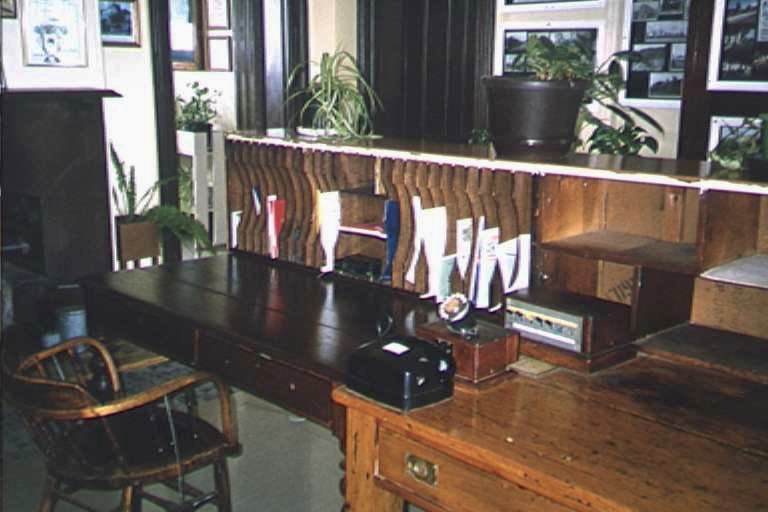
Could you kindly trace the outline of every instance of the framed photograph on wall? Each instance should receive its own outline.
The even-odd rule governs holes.
[[[682,80],[685,68],[687,44],[689,0],[627,0],[625,4],[625,16],[623,48],[637,52],[639,59],[627,64],[626,90],[622,94],[622,103],[641,108],[680,108],[680,95],[677,91],[678,79]]]
[[[209,30],[226,29],[230,29],[230,0],[206,0],[207,14],[207,22]]]
[[[170,10],[170,36],[171,58],[174,69],[183,70],[198,70],[203,68],[203,61],[204,57],[200,5],[199,0],[169,0]]]
[[[84,0],[25,0],[21,13],[21,23],[24,66],[70,67],[87,67],[86,25],[84,19]]]
[[[512,12],[541,10],[587,9],[585,8],[598,8],[604,6],[606,0],[499,0],[497,9],[501,12],[508,11]]]
[[[716,90],[768,92],[768,2],[764,0],[715,0],[708,78],[708,89]]]
[[[212,71],[232,71],[232,44],[231,37],[227,36],[208,37],[208,69]]]
[[[17,18],[17,0],[0,0],[0,17],[5,18]]]
[[[139,30],[140,26],[139,5],[138,0],[99,0],[99,13],[102,39],[102,43],[106,46],[140,46]]]
[[[592,49],[592,59],[595,66],[604,59],[603,24],[599,21],[569,21],[553,22],[534,22],[506,23],[501,25],[497,30],[494,67],[494,75],[503,75],[530,74],[525,61],[525,50],[528,39],[533,36],[548,37],[555,44],[578,40],[586,47]]]

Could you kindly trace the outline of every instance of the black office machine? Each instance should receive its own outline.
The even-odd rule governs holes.
[[[453,393],[453,381],[455,366],[450,345],[442,342],[433,342],[414,337],[391,336],[365,343],[349,356],[346,383],[349,389],[383,403],[405,411],[437,402],[451,397]]]

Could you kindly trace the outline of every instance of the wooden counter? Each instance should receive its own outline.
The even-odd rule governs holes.
[[[334,399],[347,408],[346,495],[351,512],[400,512],[402,498],[427,510],[453,511],[648,511],[683,512],[768,510],[768,415],[762,413],[768,403],[768,386],[705,370],[642,357],[622,366],[587,377],[562,370],[537,380],[520,376],[477,394],[458,390],[452,400],[403,415],[340,388],[334,392]],[[423,481],[432,465],[436,466],[433,484]]]

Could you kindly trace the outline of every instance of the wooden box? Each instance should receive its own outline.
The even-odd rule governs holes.
[[[418,326],[416,330],[417,336],[427,339],[445,341],[452,345],[454,358],[456,363],[456,379],[476,384],[506,373],[509,365],[517,361],[518,357],[519,335],[514,332],[492,323],[478,319],[479,332],[474,339],[466,339],[448,330],[443,321]]]

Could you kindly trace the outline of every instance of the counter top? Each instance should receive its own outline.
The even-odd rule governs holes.
[[[508,159],[495,156],[492,149],[487,146],[384,137],[370,140],[337,142],[326,140],[312,140],[294,135],[284,130],[270,130],[268,134],[253,132],[236,132],[227,137],[232,141],[270,144],[307,149],[313,149],[380,158],[405,159],[445,165],[456,165],[486,168],[543,175],[550,174],[693,188],[703,190],[719,190],[768,195],[768,183],[720,180],[707,178],[711,170],[710,162],[613,155],[594,155],[578,153],[569,153],[561,157]]]

